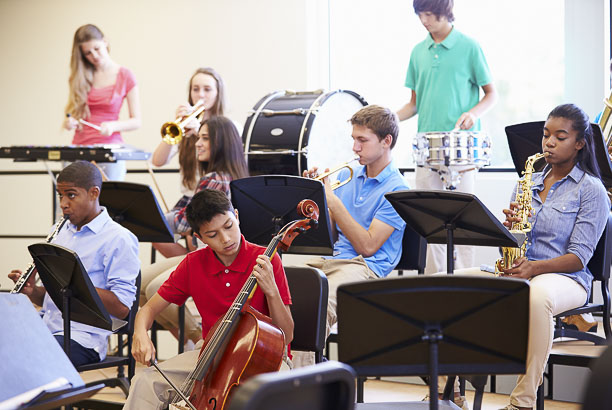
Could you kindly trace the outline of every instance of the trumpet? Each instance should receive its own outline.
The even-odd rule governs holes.
[[[329,176],[336,173],[345,168],[349,170],[350,173],[347,179],[341,181],[337,180],[331,183],[331,189],[334,190],[348,183],[353,177],[353,169],[348,165],[352,162],[359,159],[359,157],[355,157],[350,160],[336,167],[329,171],[323,173],[314,177],[313,179],[320,181]]]
[[[186,116],[177,118],[173,121],[164,123],[161,128],[161,135],[164,142],[171,145],[178,144],[184,136],[185,132],[184,126],[196,117],[201,121],[201,116],[205,109],[203,100],[199,100],[193,108],[192,113]]]

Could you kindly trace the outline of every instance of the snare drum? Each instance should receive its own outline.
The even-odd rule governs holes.
[[[435,132],[419,133],[413,143],[413,151],[415,162],[418,166],[433,167],[456,165],[474,165],[478,168],[489,165],[491,144],[489,137],[484,132],[470,131],[453,131],[449,132]]]
[[[245,153],[251,175],[271,174],[302,175],[303,171],[316,166],[322,169],[334,166],[354,156],[352,149],[351,127],[349,121],[353,114],[368,103],[354,91],[340,90],[328,92],[319,90],[311,92],[278,91],[267,95],[258,102],[249,116],[244,127],[243,138]]]

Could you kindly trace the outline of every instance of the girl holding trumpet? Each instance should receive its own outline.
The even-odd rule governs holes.
[[[154,166],[159,167],[168,164],[173,157],[178,154],[182,196],[172,209],[166,215],[167,222],[174,233],[178,235],[175,224],[175,216],[178,211],[186,207],[196,190],[200,176],[199,164],[195,147],[201,123],[214,116],[223,116],[226,105],[225,87],[222,77],[212,68],[206,67],[197,69],[190,78],[188,92],[188,103],[179,105],[176,110],[176,118],[182,118],[188,116],[198,107],[203,106],[204,110],[201,114],[183,125],[185,133],[178,143],[173,144],[164,139],[160,142],[153,153],[151,161]],[[166,257],[176,256],[184,253],[175,246],[165,246],[168,244],[155,244],[156,249]]]
[[[88,24],[78,28],[74,36],[71,59],[71,73],[69,79],[69,97],[66,109],[65,129],[76,130],[71,144],[80,145],[105,144],[120,144],[124,142],[120,132],[137,129],[141,126],[138,88],[134,75],[129,69],[120,66],[110,58],[108,43],[100,29],[94,25]],[[124,162],[98,164],[110,180],[123,180],[126,171]],[[126,120],[118,120],[120,110],[124,100],[127,100],[130,118]]]

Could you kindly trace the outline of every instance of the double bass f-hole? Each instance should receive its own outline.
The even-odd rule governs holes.
[[[185,380],[180,389],[169,383],[177,392],[177,397],[170,405],[170,409],[223,410],[232,389],[250,377],[260,373],[278,371],[281,365],[284,352],[286,347],[284,333],[272,323],[272,319],[251,307],[249,302],[258,284],[252,271],[226,314],[218,320],[208,333],[194,369]],[[272,239],[265,251],[264,255],[272,259],[278,249],[286,252],[295,238],[318,224],[319,210],[317,204],[311,200],[302,200],[297,207],[297,212],[305,218],[288,223]],[[189,407],[184,407],[180,404],[181,398]],[[159,367],[154,367],[168,380]]]

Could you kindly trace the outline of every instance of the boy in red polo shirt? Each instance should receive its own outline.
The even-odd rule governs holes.
[[[157,315],[171,303],[181,305],[191,296],[202,318],[203,338],[217,320],[227,312],[243,285],[252,272],[259,283],[250,303],[252,307],[271,317],[274,324],[283,330],[287,345],[293,338],[293,321],[289,307],[291,300],[286,277],[279,256],[275,255],[271,261],[263,255],[265,248],[247,242],[241,234],[237,214],[224,192],[206,189],[195,194],[186,211],[186,217],[195,235],[208,246],[188,254],[154,296],[139,311],[136,317],[132,353],[138,362],[148,365],[151,359],[155,357],[155,349],[147,333]],[[155,369],[148,368],[138,374],[133,380],[124,409],[163,409],[173,395],[168,384]],[[179,386],[193,369],[198,359],[199,348],[176,356],[162,363],[160,367]]]

